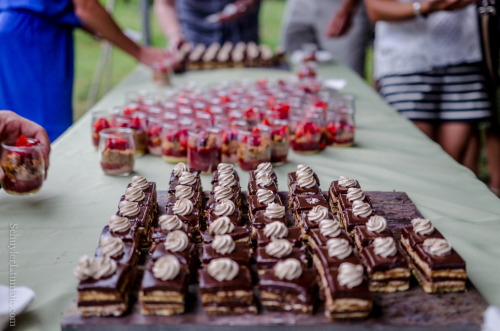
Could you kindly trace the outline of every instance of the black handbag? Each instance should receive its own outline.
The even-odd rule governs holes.
[[[497,86],[499,79],[498,75],[499,55],[499,41],[500,33],[499,29],[498,6],[497,0],[480,0],[477,5],[477,8],[479,16],[479,23],[484,63],[488,80],[493,86]]]

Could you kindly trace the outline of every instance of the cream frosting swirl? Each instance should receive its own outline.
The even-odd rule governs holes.
[[[180,230],[176,230],[167,234],[167,235],[166,239],[164,243],[166,251],[177,252],[181,252],[185,250],[188,246],[189,242],[189,240],[185,232],[184,232]]]
[[[340,187],[347,188],[356,186],[357,181],[349,177],[345,176],[340,176],[338,182],[338,184]]]
[[[220,177],[221,174],[228,174],[233,175],[234,171],[234,167],[232,164],[226,163],[219,163],[217,166],[218,176]]]
[[[358,200],[353,202],[352,207],[352,213],[358,217],[367,217],[371,215],[372,213],[372,209],[369,203],[368,203]]]
[[[430,239],[426,239],[423,243],[424,250],[425,250],[431,254],[437,256],[444,256],[450,254],[452,250],[452,246],[450,245],[446,239],[438,238],[428,238]]]
[[[183,227],[183,223],[179,218],[177,215],[161,215],[159,218],[158,223],[161,229],[165,231],[172,231],[181,229]]]
[[[264,173],[256,178],[256,184],[261,187],[265,187],[270,186],[274,183],[272,177],[267,174]]]
[[[214,199],[217,201],[225,200],[229,200],[232,199],[233,195],[233,191],[230,188],[222,186],[216,186],[214,189]]]
[[[236,245],[232,237],[228,234],[223,234],[225,235],[215,235],[214,239],[211,244],[211,246],[217,253],[225,255],[230,253],[234,251],[236,247]]]
[[[209,225],[209,233],[212,235],[220,235],[227,234],[233,232],[233,231],[235,227],[234,225],[227,216],[223,216],[218,218],[213,222]]]
[[[131,227],[131,223],[126,217],[122,217],[117,215],[113,215],[110,217],[109,224],[109,230],[112,232],[118,233],[122,233],[128,231]]]
[[[273,167],[271,163],[270,162],[266,162],[264,163],[260,163],[257,167],[255,171],[255,174],[260,173],[264,173],[269,175],[270,176],[272,175],[273,171]]]
[[[338,281],[341,286],[345,286],[348,288],[353,288],[359,286],[363,281],[363,269],[362,265],[347,262],[343,262],[339,267],[337,278]]]
[[[278,262],[274,267],[274,275],[280,279],[292,280],[296,279],[300,277],[302,273],[302,265],[297,259],[291,258],[283,261]]]
[[[213,213],[217,216],[227,216],[232,215],[235,211],[236,208],[234,202],[230,200],[222,200],[215,205]]]
[[[143,190],[147,189],[149,186],[149,184],[146,178],[142,176],[133,176],[131,179],[131,186],[133,187],[137,187]]]
[[[142,189],[138,187],[130,187],[126,189],[125,197],[125,201],[126,200],[133,202],[136,202],[143,201],[145,197],[145,195]]]
[[[219,186],[225,187],[229,188],[237,185],[237,183],[238,183],[233,174],[221,173],[223,174],[219,174],[218,181]]]
[[[308,214],[308,220],[315,223],[319,223],[322,220],[326,219],[328,216],[328,208],[326,207],[317,205],[312,208]]]
[[[100,242],[101,249],[103,257],[104,256],[108,256],[112,258],[118,257],[119,256],[123,254],[125,247],[124,243],[121,238],[113,237],[104,237]]]
[[[372,232],[379,233],[383,232],[386,228],[387,226],[387,222],[385,218],[381,216],[375,215],[369,218],[366,224],[367,230]]]
[[[434,227],[431,222],[427,219],[419,218],[411,220],[411,223],[413,227],[413,231],[416,233],[420,235],[428,235],[434,232]]]
[[[265,189],[258,189],[256,193],[257,199],[260,204],[264,204],[266,205],[274,201],[275,197],[275,195],[273,192],[273,191]]]
[[[327,243],[328,253],[330,257],[334,257],[340,259],[344,259],[349,256],[350,256],[353,250],[349,243],[346,239],[340,238],[332,238],[327,241]]]
[[[279,258],[285,257],[291,254],[293,249],[292,245],[288,240],[284,239],[272,239],[270,243],[264,247],[267,254],[274,257]]]
[[[182,173],[188,171],[190,171],[189,170],[188,166],[184,163],[180,162],[175,165],[173,169],[173,172],[176,177],[181,177]]]
[[[207,270],[210,276],[214,278],[218,281],[221,282],[225,280],[231,280],[235,278],[239,272],[239,268],[238,264],[234,261],[228,258],[218,258],[220,259],[215,259],[210,262],[207,267]]]
[[[184,216],[191,214],[193,210],[193,205],[191,201],[186,199],[180,199],[175,202],[174,208],[173,206],[172,210],[175,215],[179,215]]]
[[[392,237],[379,237],[374,239],[373,244],[374,249],[374,253],[384,258],[385,258],[396,255],[397,251],[396,243]]]
[[[273,202],[269,204],[268,204],[264,212],[264,216],[270,218],[281,218],[285,216],[285,207]]]
[[[352,204],[353,202],[357,200],[361,201],[365,199],[365,195],[364,191],[360,188],[353,187],[349,187],[347,192],[346,197],[348,201]]]
[[[268,238],[272,238],[281,239],[287,236],[288,234],[288,230],[287,226],[283,223],[279,221],[274,221],[265,225],[264,230],[263,228],[264,235]]]
[[[78,263],[73,272],[76,278],[77,278],[82,281],[92,277],[93,272],[92,271],[92,259],[88,257],[90,256],[84,255],[79,258]]]
[[[192,187],[191,186],[181,185],[177,185],[175,188],[175,195],[176,199],[191,199],[194,195],[194,191]]]
[[[197,180],[196,176],[192,173],[187,171],[183,171],[181,175],[178,180],[178,184],[185,185],[192,185],[196,184]]]
[[[315,186],[316,184],[316,182],[312,174],[305,174],[303,175],[297,176],[296,181],[297,185],[302,188],[311,188]]]
[[[154,264],[152,269],[154,277],[163,280],[163,281],[172,280],[176,278],[180,271],[180,263],[177,257],[169,254],[164,256],[163,256],[157,260]]]
[[[119,210],[120,216],[131,217],[138,215],[140,211],[140,208],[137,202],[133,202],[125,200],[124,200],[119,203]]]
[[[263,172],[264,171],[257,172],[257,170],[254,174],[254,180],[256,181],[262,178],[265,178],[266,181],[269,176],[272,180],[271,173]]]
[[[306,165],[299,164],[297,167],[296,173],[296,177],[298,178],[305,175],[314,175],[314,172],[310,166]]]
[[[92,278],[97,280],[111,275],[116,271],[117,266],[115,261],[111,259],[107,256],[102,256],[104,257],[95,257],[92,262],[92,268],[91,266],[92,272]]]
[[[338,221],[330,219],[324,219],[320,221],[318,226],[320,230],[320,233],[325,237],[330,238],[334,238],[340,235],[341,233],[341,229],[340,224]]]

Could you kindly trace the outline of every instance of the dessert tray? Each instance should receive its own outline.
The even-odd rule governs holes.
[[[483,319],[483,314],[488,304],[469,280],[467,284],[467,291],[462,293],[448,293],[430,294],[425,292],[415,279],[412,279],[409,291],[390,293],[372,293],[374,306],[372,313],[368,319],[346,321],[338,320],[330,321],[324,315],[323,301],[319,293],[314,315],[267,311],[259,306],[259,314],[252,315],[208,316],[202,308],[196,284],[190,285],[185,314],[170,316],[145,316],[140,313],[140,308],[135,299],[131,305],[130,311],[120,317],[82,317],[76,306],[76,301],[73,301],[63,317],[61,326],[63,330],[158,330],[162,329],[175,330],[209,330],[224,327],[234,327],[239,330],[268,329],[275,330],[293,328],[294,330],[327,329],[332,330],[336,328],[354,330],[377,329],[442,330],[480,330]],[[423,217],[405,192],[366,192],[371,200],[375,212],[387,219],[387,226],[399,237],[401,228],[409,224],[412,218]],[[168,195],[168,191],[158,191],[159,214],[163,214]],[[288,192],[280,192],[280,196],[285,206],[288,201]],[[291,213],[287,212],[289,223],[293,222]],[[259,292],[256,285],[255,294],[259,303]]]

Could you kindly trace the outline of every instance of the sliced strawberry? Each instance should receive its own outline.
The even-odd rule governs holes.
[[[228,132],[225,130],[224,129],[221,133],[221,138],[223,143],[227,143],[229,140]]]
[[[156,136],[160,135],[161,130],[161,126],[157,126],[159,125],[152,127],[149,131],[149,135],[152,136]]]
[[[268,126],[269,126],[269,122],[267,118],[264,118],[262,122],[263,125]]]
[[[140,117],[134,117],[131,119],[130,128],[138,130],[141,129],[141,121]]]
[[[104,118],[100,118],[93,124],[94,132],[98,133],[102,130],[108,128],[110,128],[110,125],[108,121]]]
[[[24,135],[20,135],[17,140],[15,144],[16,147],[24,147],[29,145],[29,141],[28,140]]]

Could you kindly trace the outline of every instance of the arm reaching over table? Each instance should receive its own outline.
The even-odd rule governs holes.
[[[325,32],[325,35],[330,38],[340,37],[347,33],[352,23],[352,16],[358,4],[359,0],[344,0],[340,8],[335,12],[330,21]]]
[[[50,141],[45,129],[39,125],[22,117],[11,111],[5,110],[0,110],[0,143],[13,144],[18,138],[21,135],[39,140],[41,144],[41,148],[45,163],[45,172],[47,175],[47,170],[49,165]],[[4,175],[0,167],[0,181],[3,179]]]

